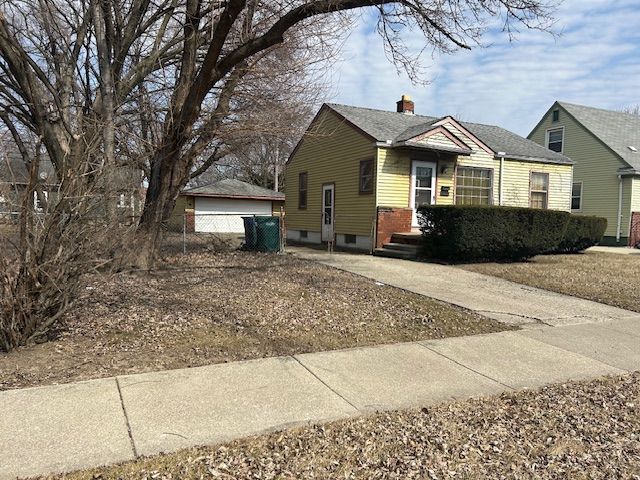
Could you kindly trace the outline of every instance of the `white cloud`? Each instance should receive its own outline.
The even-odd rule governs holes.
[[[432,82],[425,86],[414,86],[405,75],[399,75],[385,56],[382,41],[372,29],[370,22],[362,21],[346,42],[342,54],[343,60],[334,65],[335,95],[330,101],[391,110],[402,93],[411,94],[415,101],[417,114],[437,115],[454,114],[468,121],[497,124],[523,135],[527,134],[555,99],[613,109],[640,102],[638,85],[640,81],[640,11],[635,0],[567,0],[557,13],[558,28],[563,34],[557,38],[538,31],[522,31],[515,43],[509,43],[505,35],[492,30],[487,37],[492,46],[446,56],[426,57],[423,62],[429,64],[425,76]],[[407,38],[408,44],[417,50],[422,44],[422,38],[416,33]]]

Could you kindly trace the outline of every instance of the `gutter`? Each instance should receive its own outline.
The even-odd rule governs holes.
[[[493,157],[498,160],[502,155],[511,160],[517,160],[549,164],[568,165],[574,165],[576,162],[570,159],[563,160],[559,159],[555,160],[546,158],[538,157],[532,157],[509,154],[503,152],[499,152]]]
[[[618,177],[619,182],[618,203],[617,225],[616,234],[616,243],[620,243],[621,233],[622,210],[623,196],[623,178],[621,174],[619,174]]]
[[[500,156],[499,180],[499,205],[502,206],[503,204],[503,198],[504,174],[505,158],[506,152],[499,152],[496,154]]]

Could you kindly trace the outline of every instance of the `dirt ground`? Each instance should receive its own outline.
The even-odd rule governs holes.
[[[461,268],[506,279],[518,283],[587,299],[623,308],[629,310],[640,312],[640,256],[594,253],[566,255],[551,255],[539,256],[527,262],[515,263],[491,263],[463,265]]]
[[[377,344],[493,332],[510,328],[465,310],[324,266],[285,255],[237,252],[221,254],[198,254],[172,257],[166,267],[159,271],[88,277],[85,290],[52,341],[19,349],[10,353],[0,353],[0,389],[15,388],[150,371],[189,367],[238,360]]]
[[[413,410],[385,413],[246,439],[219,446],[196,448],[172,454],[146,458],[117,466],[94,469],[58,477],[70,480],[91,479],[200,479],[204,478],[239,479],[560,479],[640,479],[640,372],[622,376],[550,386],[538,390],[524,391]]]

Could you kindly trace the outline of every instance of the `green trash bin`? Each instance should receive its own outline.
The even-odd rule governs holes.
[[[256,216],[254,217],[256,224],[256,247],[258,251],[267,252],[278,252],[280,249],[280,218],[273,216]]]

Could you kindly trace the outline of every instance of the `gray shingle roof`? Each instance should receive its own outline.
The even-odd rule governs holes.
[[[634,169],[640,171],[640,116],[616,111],[607,110],[562,102],[556,102],[587,129],[617,154]],[[628,146],[634,147],[639,151],[635,154]]]
[[[429,130],[441,117],[414,115],[330,103],[326,105],[378,141],[385,142],[389,139],[393,142],[400,142],[416,136]],[[568,157],[552,151],[514,133],[497,126],[465,122],[459,122],[467,129],[495,152],[505,152],[506,157],[524,158],[555,163],[574,163]]]
[[[278,192],[235,179],[226,179],[207,185],[184,190],[182,193],[186,195],[193,195],[231,198],[236,197],[245,198],[249,197],[254,198],[260,198],[276,200],[284,200],[285,196],[283,192]]]
[[[0,182],[23,184],[29,182],[29,172],[22,157],[15,147],[8,145],[4,145],[4,151],[0,152]],[[57,184],[57,178],[54,167],[47,158],[42,158],[39,167],[39,180],[48,184]]]

